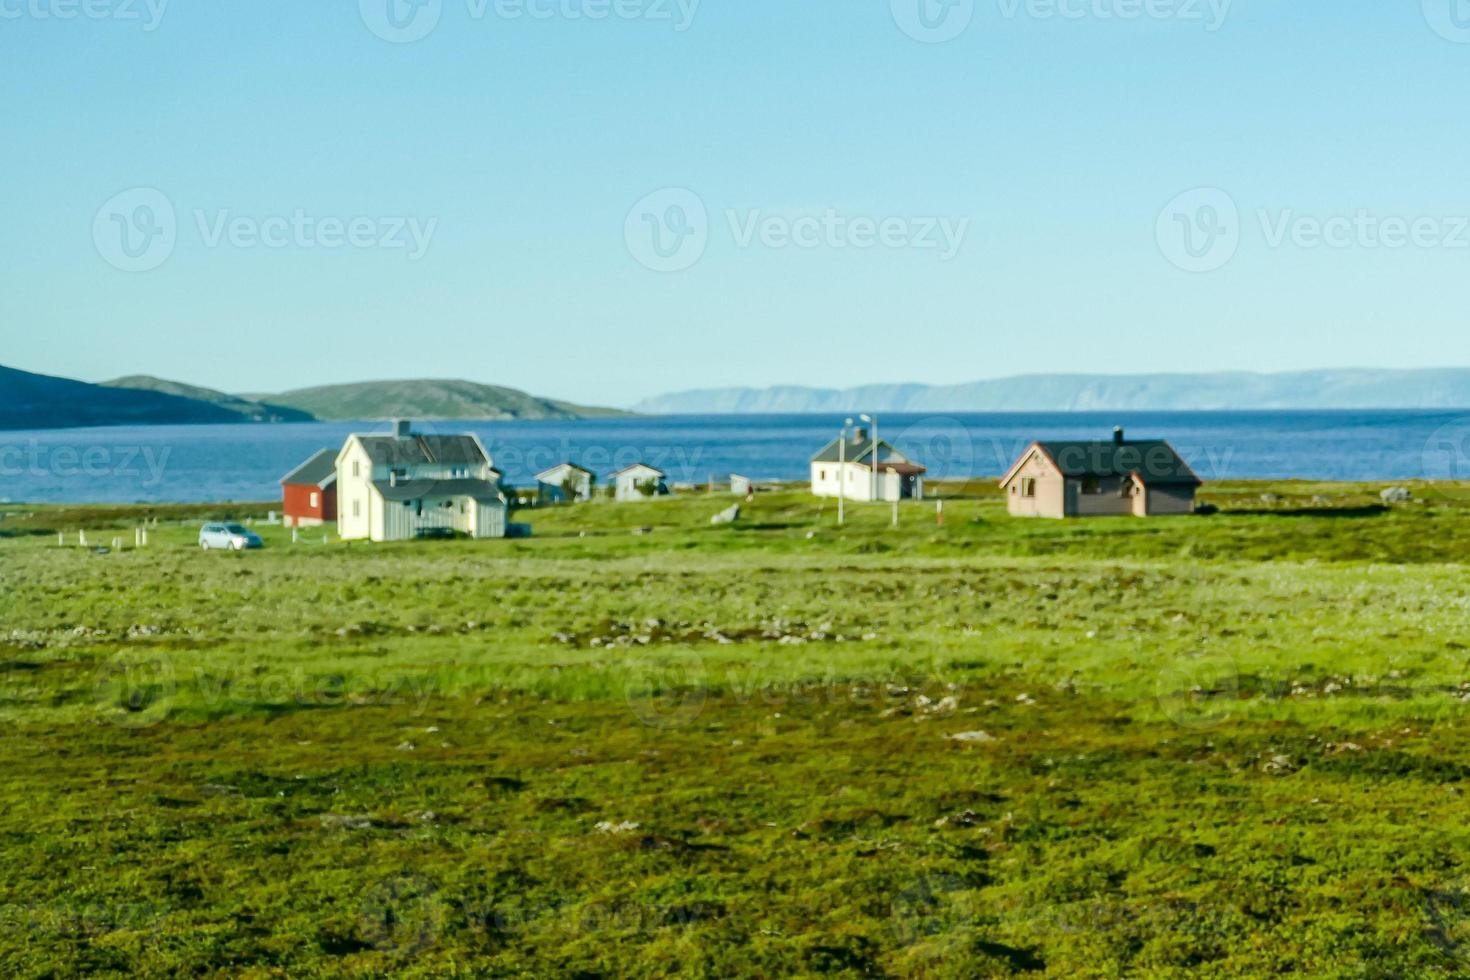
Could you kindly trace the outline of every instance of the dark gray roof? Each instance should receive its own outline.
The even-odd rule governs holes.
[[[1167,485],[1199,485],[1201,481],[1168,442],[1162,440],[1096,441],[1040,441],[1036,444],[1067,477],[1107,477],[1137,474],[1146,484]]]
[[[866,459],[871,456],[875,444],[870,437],[859,442],[848,439],[845,449],[841,449],[846,462],[866,463]],[[902,463],[909,461],[886,440],[879,440],[879,460],[880,466],[889,462]],[[811,462],[839,462],[839,444],[842,440],[834,439],[812,457]]]
[[[395,484],[390,481],[374,481],[373,485],[386,501],[399,501],[432,498],[467,496],[479,501],[492,502],[502,500],[502,493],[498,485],[490,481],[473,479],[452,479],[448,480],[406,480]]]
[[[336,479],[336,458],[339,450],[327,448],[319,451],[279,481],[283,484],[324,487]]]
[[[414,434],[403,438],[379,435],[357,435],[358,439],[374,463],[390,465],[405,465],[431,463],[479,465],[487,461],[475,437],[467,435],[436,435]]]

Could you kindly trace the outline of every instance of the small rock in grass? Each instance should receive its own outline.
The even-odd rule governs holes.
[[[956,733],[946,736],[947,739],[964,743],[986,743],[996,741],[995,737],[982,730],[976,730]]]
[[[640,823],[632,821],[623,821],[618,823],[614,823],[610,821],[601,821],[594,826],[598,832],[606,834],[624,834],[633,832],[639,829]]]
[[[371,818],[365,815],[352,815],[322,814],[319,819],[323,827],[331,829],[365,830],[372,828],[373,824]]]

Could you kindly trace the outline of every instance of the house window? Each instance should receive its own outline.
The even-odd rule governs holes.
[[[361,517],[361,501],[355,499],[352,504],[352,512],[354,517]]]
[[[1021,496],[1031,498],[1036,496],[1036,478],[1025,477],[1021,479],[1020,483],[1021,491]]]
[[[1080,481],[1080,487],[1082,495],[1099,495],[1102,491],[1100,479],[1094,476],[1083,477]]]
[[[319,498],[319,493],[314,491],[310,493],[309,502],[309,507],[315,508],[320,505]]]
[[[360,477],[360,462],[355,459],[352,463],[352,477]]]
[[[827,478],[827,471],[824,469],[819,469],[818,473],[819,475],[819,479],[825,481]]]

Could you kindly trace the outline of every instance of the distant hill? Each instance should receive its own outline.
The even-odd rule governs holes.
[[[514,389],[459,380],[402,380],[367,382],[308,388],[263,397],[272,404],[300,410],[323,420],[345,420],[403,418],[431,420],[475,419],[498,420],[568,420],[626,415],[630,413],[612,409],[587,407],[539,397]]]
[[[27,372],[0,366],[0,429],[29,429],[117,425],[230,423],[240,421],[239,414],[215,404],[158,391],[110,387]]]
[[[228,394],[211,389],[144,375],[133,375],[102,383],[105,387],[157,392],[212,404],[239,415],[235,421],[272,422],[303,422],[315,420],[310,413],[296,409]]]
[[[1470,408],[1470,368],[1404,370],[1366,369],[1324,370],[1268,374],[1241,372],[1192,374],[1113,375],[1031,375],[956,385],[889,384],[840,389],[798,387],[732,388],[689,391],[648,398],[633,408],[646,414],[791,413],[882,411],[922,412],[1023,411],[1419,408]]]

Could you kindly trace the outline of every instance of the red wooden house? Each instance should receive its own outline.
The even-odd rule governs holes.
[[[323,449],[280,480],[283,490],[283,523],[289,527],[313,526],[337,521],[336,449]]]

